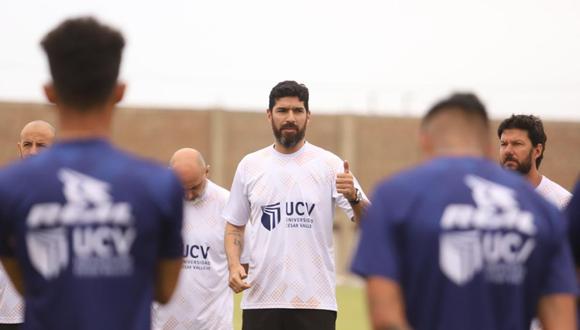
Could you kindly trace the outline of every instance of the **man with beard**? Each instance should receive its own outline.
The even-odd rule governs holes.
[[[547,138],[544,130],[542,121],[537,117],[532,115],[514,115],[504,120],[498,127],[497,134],[500,141],[500,162],[503,167],[519,172],[530,182],[537,192],[562,209],[567,205],[572,195],[564,188],[540,173],[539,169],[545,149]]]
[[[275,86],[270,94],[267,118],[271,125],[275,138],[274,144],[245,156],[238,166],[233,182],[228,203],[223,213],[226,223],[225,243],[230,275],[229,286],[237,293],[246,290],[242,302],[244,330],[309,329],[323,330],[335,328],[337,306],[335,292],[335,272],[332,231],[335,206],[339,206],[354,221],[358,222],[368,202],[360,186],[350,171],[349,164],[330,152],[307,142],[305,138],[306,129],[311,116],[308,104],[309,94],[305,86],[294,81],[283,81]],[[248,248],[250,264],[249,273],[245,271],[240,262],[245,230],[249,230]]]

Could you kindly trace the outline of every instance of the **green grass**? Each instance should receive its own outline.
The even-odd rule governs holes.
[[[367,316],[366,305],[366,301],[363,288],[344,286],[339,286],[337,289],[337,298],[339,307],[336,330],[366,330],[370,328]],[[234,329],[241,329],[241,311],[239,308],[241,298],[241,294],[235,295],[234,320]]]

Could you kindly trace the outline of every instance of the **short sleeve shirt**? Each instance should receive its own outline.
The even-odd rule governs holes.
[[[498,165],[482,159],[466,157],[449,157],[436,159],[385,181],[380,184],[372,199],[373,203],[362,222],[362,234],[352,266],[354,272],[364,277],[382,277],[395,281],[402,287],[407,317],[412,329],[475,329],[528,329],[532,318],[536,315],[538,300],[544,295],[555,293],[577,293],[576,282],[564,221],[557,208],[539,196],[523,178],[502,169]]]
[[[150,313],[154,287],[154,275],[158,259],[180,258],[182,254],[181,230],[183,207],[183,193],[180,183],[172,172],[166,168],[127,154],[114,148],[106,140],[90,139],[56,143],[47,151],[0,171],[0,255],[17,258],[22,269],[25,287],[25,329],[149,329],[151,321]]]
[[[336,310],[335,285],[335,272],[332,225],[336,205],[344,210],[349,218],[353,217],[352,208],[344,196],[336,191],[336,175],[343,171],[343,161],[332,153],[307,142],[300,150],[292,154],[282,154],[270,146],[248,155],[239,163],[233,182],[229,201],[223,214],[225,219],[236,226],[245,225],[250,237],[245,243],[249,251],[250,267],[248,277],[252,287],[244,292],[242,309],[279,308],[298,308]],[[359,184],[355,181],[355,186],[362,191]]]

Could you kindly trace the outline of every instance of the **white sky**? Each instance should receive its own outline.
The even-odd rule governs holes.
[[[183,108],[220,107],[228,109],[261,110],[266,109],[269,90],[280,80],[292,79],[305,83],[311,91],[311,111],[396,115],[421,115],[433,102],[455,90],[474,91],[482,97],[493,117],[500,118],[515,113],[533,113],[547,119],[580,119],[580,1],[576,0],[395,0],[297,0],[293,1],[261,0],[232,1],[220,0],[173,0],[159,1],[87,0],[15,1],[4,0],[0,5],[0,100],[25,101],[44,101],[40,86],[48,79],[48,70],[38,42],[45,33],[66,17],[90,14],[121,29],[128,41],[121,76],[130,85],[123,105],[164,106]]]

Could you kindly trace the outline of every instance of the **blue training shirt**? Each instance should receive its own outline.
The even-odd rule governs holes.
[[[576,267],[580,267],[580,181],[578,181],[573,192],[573,196],[568,205],[566,210],[568,218],[569,224],[569,240],[571,244],[575,263]],[[577,320],[580,320],[580,304],[577,304]],[[577,328],[580,329],[580,321]]]
[[[150,329],[150,313],[154,290],[155,267],[160,258],[181,258],[182,252],[181,236],[183,193],[180,183],[170,170],[127,154],[112,147],[106,140],[89,139],[55,143],[53,147],[36,156],[10,166],[0,172],[0,255],[17,258],[23,273],[25,288],[25,329],[77,329],[111,330]]]
[[[569,236],[576,265],[580,267],[580,181],[578,181],[573,192],[573,196],[568,205],[566,210],[569,222]]]
[[[407,319],[413,329],[469,330],[517,329],[528,330],[532,319],[536,314],[540,296],[556,293],[576,293],[576,282],[564,218],[557,209],[546,201],[520,176],[509,172],[488,160],[469,157],[441,157],[398,175],[380,184],[371,200],[372,204],[362,222],[362,234],[352,266],[352,271],[364,277],[375,276],[391,279],[402,287]]]

